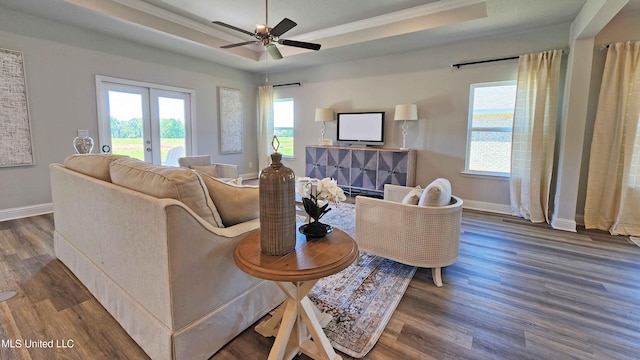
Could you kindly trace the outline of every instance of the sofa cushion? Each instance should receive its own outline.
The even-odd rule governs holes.
[[[239,223],[248,221],[259,217],[259,190],[257,186],[247,186],[237,185],[203,174],[202,178],[208,189],[210,195],[219,210],[222,221],[225,226],[231,226]]]
[[[189,167],[194,170],[195,170],[200,174],[206,174],[213,177],[219,177],[215,164],[211,164],[213,165],[204,165],[200,166],[196,165],[190,165]]]
[[[69,169],[104,181],[111,182],[110,171],[110,166],[111,162],[120,158],[129,158],[125,155],[99,154],[77,154],[68,156],[64,161],[64,166]]]
[[[437,178],[431,183],[426,187],[422,194],[418,203],[419,206],[445,206],[450,204],[451,200],[451,187],[450,183],[447,179],[441,178]]]
[[[402,203],[405,204],[417,205],[422,194],[423,190],[420,186],[416,186],[416,187],[409,191],[405,197],[403,198]]]
[[[172,198],[180,201],[209,223],[217,227],[224,227],[223,223],[214,203],[209,196],[208,191],[201,178],[194,170],[185,168],[158,166],[135,159],[126,158],[113,161],[110,168],[112,183],[159,198]]]

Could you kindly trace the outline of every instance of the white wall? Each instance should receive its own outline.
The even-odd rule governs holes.
[[[63,162],[64,158],[74,152],[71,143],[78,129],[88,129],[92,137],[97,140],[97,124],[95,74],[168,85],[196,90],[196,137],[198,154],[211,154],[215,161],[239,164],[241,173],[257,172],[248,167],[249,162],[256,163],[255,88],[253,75],[245,72],[102,35],[6,9],[0,8],[0,47],[22,51],[24,55],[30,117],[34,142],[35,166],[0,168],[0,220],[3,210],[49,203],[51,199],[48,165],[54,162]],[[243,154],[218,155],[218,131],[216,90],[218,86],[237,88],[241,90],[244,97],[244,123],[245,137]],[[94,146],[94,153],[100,147]]]
[[[314,110],[318,107],[331,107],[336,111],[386,111],[386,147],[398,147],[402,146],[401,124],[393,122],[393,112],[396,104],[417,102],[420,121],[410,123],[407,147],[418,150],[416,182],[423,186],[439,176],[451,179],[454,192],[472,205],[491,210],[508,211],[509,187],[507,180],[463,175],[465,160],[468,113],[469,87],[474,83],[516,79],[517,60],[496,62],[454,69],[449,66],[454,63],[511,56],[557,48],[563,49],[568,47],[569,24],[562,24],[541,29],[483,38],[420,51],[315,67],[311,69],[271,74],[270,83],[275,84],[302,81],[302,87],[275,88],[275,98],[291,97],[295,99],[296,126],[295,160],[284,161],[298,175],[304,175],[304,146],[318,143],[321,124],[314,122]],[[327,135],[335,140],[335,123],[327,123]]]
[[[177,86],[196,90],[197,153],[212,155],[216,161],[239,164],[241,173],[257,173],[255,87],[264,80],[264,75],[251,75],[241,71],[99,34],[6,9],[0,10],[0,47],[24,52],[36,166],[0,168],[0,220],[4,210],[51,202],[47,165],[53,162],[62,162],[73,150],[70,145],[78,129],[88,129],[97,140],[95,74]],[[473,83],[514,79],[518,61],[498,62],[452,69],[452,63],[516,55],[556,48],[568,48],[569,23],[542,29],[527,30],[507,35],[488,37],[414,52],[327,65],[270,75],[270,84],[302,81],[303,87],[276,88],[276,98],[294,97],[296,107],[296,159],[286,162],[299,176],[304,174],[304,146],[318,143],[320,124],[313,121],[315,107],[330,107],[337,111],[383,110],[387,112],[386,139],[387,147],[399,147],[402,142],[400,125],[393,122],[393,110],[396,103],[418,103],[420,120],[410,124],[407,146],[418,150],[417,183],[424,185],[439,176],[451,179],[456,194],[467,200],[467,204],[491,210],[508,211],[509,194],[507,181],[461,175],[465,161],[469,85]],[[589,146],[599,85],[605,52],[599,50],[599,44],[625,40],[640,40],[640,16],[617,17],[596,37],[584,147],[586,156],[582,156],[577,212],[581,213],[583,209]],[[245,146],[242,155],[218,155],[216,86],[240,88],[245,98]],[[335,138],[335,123],[327,123],[327,135]]]

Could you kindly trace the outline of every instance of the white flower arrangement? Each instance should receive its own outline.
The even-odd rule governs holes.
[[[302,177],[298,179],[298,192],[302,199],[305,210],[314,222],[319,222],[320,218],[330,211],[329,204],[332,203],[337,204],[347,199],[344,192],[337,184],[336,180],[329,178],[325,178],[320,180],[307,177]]]

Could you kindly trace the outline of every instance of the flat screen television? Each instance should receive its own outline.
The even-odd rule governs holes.
[[[337,135],[336,142],[349,145],[384,145],[384,124],[385,112],[351,112],[349,113],[337,113]]]

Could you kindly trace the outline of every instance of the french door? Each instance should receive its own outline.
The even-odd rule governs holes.
[[[178,166],[178,157],[190,155],[193,143],[191,119],[193,91],[189,90],[119,79],[97,76],[96,81],[98,101],[100,153],[107,153],[125,155],[155,164]]]

